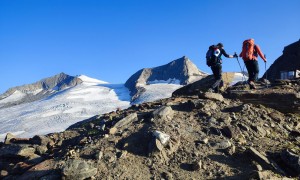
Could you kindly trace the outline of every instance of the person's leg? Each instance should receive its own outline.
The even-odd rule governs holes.
[[[251,61],[249,60],[247,61],[245,61],[245,65],[248,72],[248,83],[251,81],[252,75]]]
[[[217,92],[219,91],[219,87],[222,81],[222,65],[220,64],[218,64],[214,66],[214,76],[216,81],[212,86],[212,87],[216,93]]]
[[[254,82],[255,80],[255,69],[256,67],[255,62],[258,63],[256,62],[258,61],[250,60],[245,62],[249,77],[248,82],[248,83],[250,87],[250,89],[256,89]]]
[[[253,61],[253,80],[254,82],[258,80],[259,68],[258,62],[257,61]]]

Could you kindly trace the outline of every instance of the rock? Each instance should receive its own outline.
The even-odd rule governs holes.
[[[244,124],[240,123],[239,122],[238,126],[241,130],[246,131],[250,131],[250,127]]]
[[[103,152],[101,151],[97,151],[99,152],[96,152],[95,156],[96,160],[101,160],[103,156]]]
[[[168,180],[173,180],[173,176],[172,173],[168,172],[163,172],[162,174],[165,179]]]
[[[170,137],[170,135],[164,133],[156,130],[153,132],[153,134],[163,145],[167,143],[169,141]]]
[[[68,160],[65,164],[63,169],[62,170],[62,176],[66,179],[78,179],[82,180],[85,179],[90,178],[97,174],[97,169],[92,162],[88,161],[81,160],[77,159],[79,160]]]
[[[200,160],[198,161],[197,161],[193,163],[192,164],[192,170],[197,171],[201,169],[202,169],[202,161]]]
[[[37,146],[36,149],[37,154],[42,155],[44,155],[48,150],[49,149],[45,146]]]
[[[51,139],[45,136],[41,135],[37,135],[32,138],[30,140],[31,143],[34,144],[45,146],[52,141]]]
[[[286,149],[287,150],[282,151],[281,154],[281,158],[287,166],[288,166],[296,171],[299,176],[300,174],[300,156],[291,152],[290,151]]]
[[[230,139],[233,137],[233,132],[232,127],[228,126],[226,126],[222,128],[221,131],[224,136]]]
[[[157,109],[153,112],[153,117],[156,119],[167,120],[171,120],[173,118],[174,114],[174,113],[173,109],[169,106],[163,106]]]
[[[35,148],[28,145],[10,144],[12,145],[2,147],[0,150],[0,157],[9,157],[16,158],[20,157],[20,156],[25,158],[29,157],[33,155],[35,151]]]
[[[231,143],[229,140],[224,140],[216,144],[216,147],[219,149],[226,149],[230,147],[231,147],[232,144]]]
[[[201,143],[206,144],[208,143],[209,139],[207,137],[201,140],[200,141]]]
[[[209,134],[211,134],[221,136],[222,134],[221,130],[215,127],[210,127],[209,130]]]
[[[164,148],[160,140],[156,139],[155,140],[155,148],[160,151],[163,151]]]
[[[113,127],[109,129],[109,134],[113,134],[112,135],[116,133],[118,130],[116,127]]]
[[[17,137],[10,133],[7,133],[6,138],[5,136],[4,144],[11,144],[11,142],[10,141],[15,138]]]
[[[138,113],[133,113],[120,120],[116,123],[113,127],[118,129],[127,125],[138,119],[137,114]]]
[[[262,137],[265,137],[267,133],[266,130],[263,130],[265,129],[260,126],[256,126],[252,125],[251,128]]]
[[[236,152],[236,148],[235,145],[231,145],[231,146],[227,148],[225,152],[227,153],[225,154],[232,155]]]
[[[18,162],[13,168],[12,170],[12,174],[22,174],[28,170],[31,166],[30,164],[23,162]]]
[[[222,95],[217,93],[206,92],[204,93],[199,93],[198,97],[204,99],[208,99],[217,101],[224,102],[224,99]]]
[[[262,154],[252,147],[251,146],[248,150],[248,151],[255,161],[257,161],[261,165],[267,169],[272,168],[271,164],[269,160],[266,156],[262,155]]]
[[[32,167],[19,177],[18,179],[22,180],[33,179],[39,179],[49,174],[55,173],[55,161],[53,160],[46,160]]]
[[[280,123],[284,120],[283,115],[281,113],[277,112],[273,111],[275,112],[271,112],[269,115],[275,122]]]

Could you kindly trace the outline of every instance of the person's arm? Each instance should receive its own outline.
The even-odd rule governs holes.
[[[222,55],[223,55],[227,58],[234,58],[234,56],[232,55],[228,55],[224,49],[222,47],[221,51]]]
[[[256,46],[254,47],[260,57],[266,62],[267,61],[265,57],[264,56],[264,55],[261,50],[259,46],[258,45],[254,45]]]

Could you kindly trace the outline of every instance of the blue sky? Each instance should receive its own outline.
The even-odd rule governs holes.
[[[241,51],[241,43],[248,38],[253,38],[267,56],[268,60],[268,67],[281,55],[284,47],[300,39],[300,34],[300,0],[254,0],[250,1],[238,0],[216,0],[212,1],[184,0],[56,0],[0,0],[0,59],[1,65],[0,78],[0,94],[11,87],[35,82],[43,78],[49,77],[62,72],[72,75],[78,75],[83,74],[95,78],[113,83],[123,83],[134,73],[142,68],[159,66],[186,55],[195,63],[200,70],[211,73],[210,69],[205,65],[205,54],[209,45],[223,42],[226,51],[230,54]],[[223,59],[223,71],[241,71],[235,59]],[[260,58],[260,77],[264,72],[264,64]]]

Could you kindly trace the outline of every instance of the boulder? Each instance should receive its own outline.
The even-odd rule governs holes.
[[[30,140],[31,143],[34,144],[45,146],[47,146],[48,143],[51,143],[52,140],[49,138],[45,136],[41,135],[37,135],[32,138]]]
[[[20,157],[27,158],[34,155],[35,149],[34,147],[28,145],[12,144],[11,145],[2,147],[0,150],[0,157],[7,157],[18,158]]]
[[[62,170],[62,176],[66,179],[72,179],[81,180],[93,177],[97,173],[97,169],[95,165],[91,162],[78,159],[77,160],[73,159],[71,159],[66,162],[63,169]]]
[[[133,113],[120,120],[113,126],[113,128],[117,128],[118,129],[129,124],[138,119],[137,114],[138,113]]]
[[[218,101],[223,102],[224,100],[223,96],[221,94],[209,92],[204,92],[206,93],[200,93],[199,92],[198,97],[204,99],[208,99]]]
[[[153,116],[155,119],[170,120],[173,118],[174,114],[174,113],[173,109],[169,106],[163,106],[157,109],[153,112]]]
[[[170,137],[170,135],[164,133],[156,130],[156,131],[153,132],[153,134],[163,145],[167,143],[169,141]]]
[[[293,169],[295,170],[293,171],[296,171],[299,176],[300,174],[300,156],[291,152],[290,151],[286,149],[287,150],[282,151],[281,156],[281,158],[287,166]]]
[[[56,164],[54,160],[46,160],[32,167],[19,177],[18,179],[22,180],[33,179],[40,179],[50,174],[56,174],[55,165]],[[56,177],[59,175],[57,173]]]
[[[15,138],[17,137],[15,136],[11,133],[7,133],[6,138],[5,136],[4,144],[11,144],[11,142],[10,141]]]

